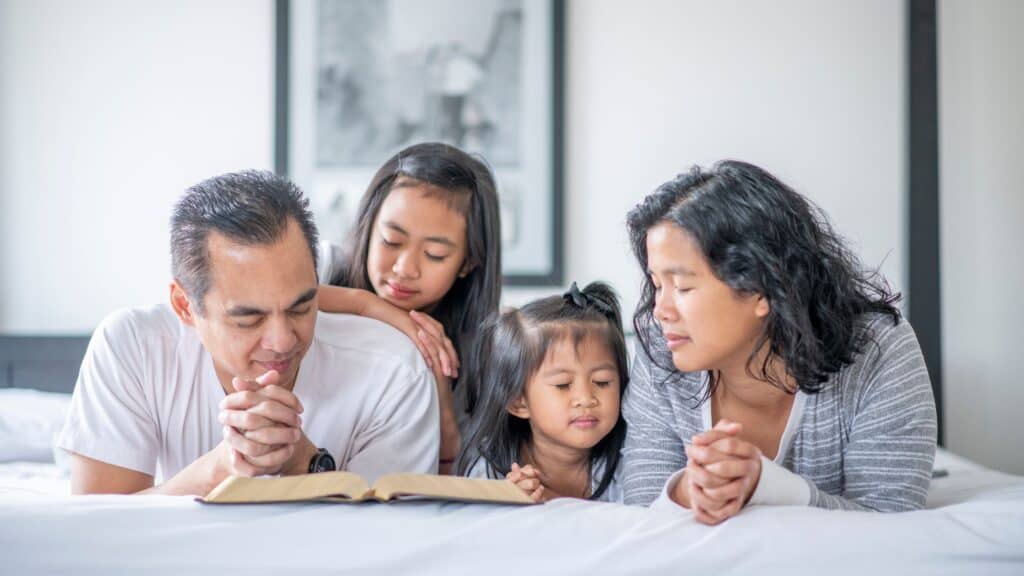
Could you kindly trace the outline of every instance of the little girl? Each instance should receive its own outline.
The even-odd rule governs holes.
[[[457,418],[468,414],[476,395],[459,381],[459,355],[468,349],[484,319],[497,312],[501,288],[500,222],[494,177],[484,163],[455,147],[440,143],[421,143],[402,150],[379,168],[361,201],[351,241],[343,248],[321,244],[320,269],[321,288],[318,302],[322,311],[360,314],[390,323],[410,336],[424,354],[437,380],[441,412],[441,453],[438,471],[449,474],[460,440]]]
[[[625,437],[626,423],[620,416],[620,402],[628,381],[626,348],[617,298],[609,285],[595,281],[580,291],[575,283],[565,295],[544,298],[505,312],[487,325],[480,336],[481,380],[479,390],[481,395],[456,466],[458,473],[474,477],[509,478],[538,502],[558,497],[571,497],[621,502],[621,492],[616,479],[619,451]]]

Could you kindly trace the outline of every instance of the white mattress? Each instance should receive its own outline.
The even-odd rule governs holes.
[[[803,507],[755,507],[715,528],[700,525],[687,513],[667,514],[636,507],[568,500],[526,508],[420,502],[393,504],[311,504],[244,506],[205,506],[186,497],[130,496],[67,497],[67,480],[51,466],[0,465],[0,574],[72,573],[77,574],[142,573],[192,574],[328,572],[446,574],[803,574],[1024,574],[1024,478],[997,473],[941,452],[936,467],[949,469],[949,476],[934,480],[927,510],[893,515],[828,511]]]

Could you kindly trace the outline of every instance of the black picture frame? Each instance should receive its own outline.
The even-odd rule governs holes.
[[[907,58],[908,80],[907,100],[908,122],[908,236],[909,248],[908,269],[908,317],[913,323],[932,384],[938,421],[937,438],[939,446],[945,445],[942,351],[940,201],[938,55],[937,7],[935,0],[907,0]]]
[[[547,10],[545,19],[548,38],[548,77],[549,93],[543,95],[549,111],[546,141],[550,141],[546,173],[533,176],[547,182],[546,193],[542,199],[530,201],[522,200],[515,218],[503,218],[503,278],[505,286],[558,286],[563,284],[564,270],[564,121],[565,35],[565,0],[522,0],[524,7]],[[308,19],[312,4],[322,0],[275,0],[275,142],[274,159],[276,172],[292,178],[310,194],[316,211],[318,192],[309,171],[310,160],[297,160],[302,154],[296,153],[298,140],[310,140],[309,130],[303,131],[297,127],[303,122],[296,119],[297,87],[309,85],[309,72],[296,69],[311,66],[297,63],[311,61],[297,56],[297,50],[309,50],[309,45],[296,45],[296,26],[300,19]],[[502,165],[492,165],[503,200],[509,195],[505,172]],[[518,252],[508,249],[509,226],[521,227],[512,237],[525,239]],[[361,196],[363,190],[353,186],[351,196]],[[540,186],[520,186],[531,194]],[[378,166],[387,158],[385,154],[374,160]],[[526,247],[526,243],[539,243],[541,248]],[[354,199],[350,197],[344,201],[354,206]],[[307,80],[299,81],[304,72]],[[311,34],[301,34],[307,39]]]

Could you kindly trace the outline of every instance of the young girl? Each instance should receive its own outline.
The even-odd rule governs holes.
[[[726,161],[706,171],[696,168],[659,187],[627,216],[632,246],[646,277],[634,323],[643,348],[633,366],[633,384],[622,410],[630,428],[623,452],[625,503],[651,504],[688,507],[700,522],[714,524],[733,516],[748,504],[807,505],[825,508],[886,511],[916,510],[925,504],[936,443],[936,414],[930,381],[915,334],[894,305],[899,299],[876,274],[865,272],[817,208],[764,170],[746,163]]]
[[[480,341],[481,375],[480,400],[469,427],[466,441],[457,463],[458,473],[476,477],[509,478],[536,500],[542,501],[561,496],[621,502],[621,493],[615,478],[626,427],[618,409],[628,381],[626,349],[618,302],[609,285],[594,282],[581,291],[574,284],[567,294],[537,300],[521,308],[504,312],[484,329]]]
[[[485,164],[455,147],[437,142],[412,145],[391,158],[378,170],[361,201],[351,242],[344,250],[322,246],[320,278],[323,284],[318,298],[323,311],[355,313],[380,319],[409,334],[424,354],[437,379],[441,410],[442,428],[440,472],[448,474],[460,444],[457,418],[465,417],[475,401],[475,393],[460,376],[459,356],[467,351],[484,319],[497,312],[501,287],[500,224],[494,178]],[[454,386],[459,399],[452,399]]]

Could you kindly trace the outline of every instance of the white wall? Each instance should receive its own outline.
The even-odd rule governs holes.
[[[628,310],[638,298],[640,275],[628,251],[624,220],[626,211],[654,187],[690,166],[732,156],[761,164],[820,203],[859,247],[866,264],[879,265],[898,287],[903,281],[903,10],[890,0],[787,0],[773,3],[590,0],[568,2],[566,129],[566,280],[608,279],[621,290]],[[0,294],[0,332],[87,332],[111,309],[163,299],[167,277],[166,222],[171,204],[185,186],[207,176],[241,167],[270,167],[272,150],[273,11],[271,1],[175,2],[0,0],[0,189],[2,193],[0,268],[6,274]],[[551,290],[509,290],[508,302],[516,303]]]
[[[167,226],[171,204],[188,185],[218,173],[246,167],[272,168],[273,76],[273,3],[268,0],[141,2],[133,0],[91,0],[85,3],[56,0],[1,0],[0,5],[0,271],[0,333],[88,333],[105,314],[118,307],[151,303],[165,298],[169,273]]]
[[[853,241],[866,265],[879,266],[897,288],[904,285],[905,258],[905,17],[902,3],[889,0],[786,0],[767,2],[728,0],[646,0],[627,3],[615,0],[575,0],[568,4],[566,127],[567,192],[566,205],[567,281],[610,280],[620,291],[630,312],[639,298],[640,271],[630,254],[624,225],[626,212],[655,187],[696,163],[707,165],[719,159],[736,158],[759,164],[816,201],[831,215],[838,229]],[[537,292],[510,295],[513,302]]]
[[[941,277],[946,420],[946,438],[951,449],[987,465],[1024,474],[1024,384],[1018,362],[1024,342],[1024,255],[1024,161],[1024,67],[1020,64],[1024,54],[1024,2],[1013,0],[942,0],[939,4],[941,211]]]

